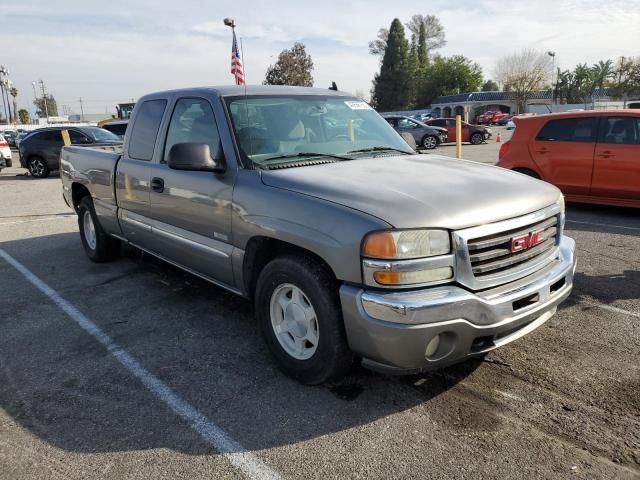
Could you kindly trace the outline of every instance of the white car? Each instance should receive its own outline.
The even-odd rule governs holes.
[[[515,124],[512,117],[506,124],[506,130],[511,130],[515,129]]]
[[[3,168],[12,166],[12,154],[9,145],[4,137],[0,135],[0,171]]]

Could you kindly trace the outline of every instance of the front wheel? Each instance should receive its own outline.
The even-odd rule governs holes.
[[[348,347],[338,295],[338,284],[326,266],[314,259],[300,253],[276,258],[263,269],[258,279],[255,297],[255,310],[266,343],[282,371],[292,378],[309,385],[318,384],[341,377],[348,372],[354,358]]]
[[[426,135],[422,140],[422,145],[425,149],[429,150],[434,149],[436,148],[438,144],[438,140],[436,136],[430,135]]]
[[[29,159],[28,164],[28,169],[30,174],[35,178],[45,178],[49,176],[50,171],[44,159],[38,156],[34,156]]]
[[[470,139],[470,143],[474,145],[476,145],[480,144],[484,141],[484,137],[483,134],[479,133],[474,133],[471,137]]]
[[[85,196],[80,202],[78,210],[78,222],[82,243],[86,254],[91,261],[98,263],[102,263],[112,260],[117,257],[120,247],[120,241],[106,234],[99,223],[95,211],[92,200],[89,196]]]

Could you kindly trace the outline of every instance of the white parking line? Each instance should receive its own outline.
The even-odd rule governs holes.
[[[580,302],[590,306],[599,308],[611,311],[617,313],[627,315],[638,318],[640,318],[640,313],[637,313],[626,310],[605,304],[583,300]]]
[[[0,256],[20,273],[33,285],[44,294],[83,329],[105,347],[130,373],[141,381],[150,392],[163,402],[177,415],[182,418],[208,443],[251,479],[280,479],[279,475],[254,455],[247,451],[223,430],[175,393],[159,379],[147,370],[134,358],[119,346],[103,331],[76,308],[4,250],[0,248]]]
[[[58,220],[62,218],[74,218],[77,216],[74,214],[70,214],[68,215],[59,216],[51,218],[49,217],[43,218],[39,218],[24,220],[15,221],[7,222],[0,222],[0,226],[9,225],[13,225],[34,222],[47,221],[51,221]]]
[[[572,220],[567,219],[566,222],[567,223],[581,224],[594,226],[608,228],[615,228],[640,232],[640,227],[631,227],[612,224],[607,224],[591,222]]]

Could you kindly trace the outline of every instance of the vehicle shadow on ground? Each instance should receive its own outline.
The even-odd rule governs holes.
[[[608,206],[570,203],[567,206],[566,212],[567,216],[566,229],[571,230],[587,232],[602,233],[632,236],[636,237],[640,236],[640,209],[636,208],[616,207]]]
[[[638,300],[640,289],[640,272],[633,270],[625,270],[622,274],[604,275],[591,275],[577,271],[574,277],[574,288],[570,297],[562,304],[561,308],[568,308],[578,303],[582,300],[595,300],[606,304],[610,304],[616,301],[623,300]]]
[[[11,172],[0,173],[0,181],[19,181],[21,180],[40,181],[44,179],[35,178],[29,174],[26,169],[22,172],[17,173]],[[59,178],[59,172],[53,172],[46,178]]]
[[[431,402],[473,373],[482,363],[475,360],[434,373],[408,377],[389,377],[355,366],[348,377],[337,383],[314,387],[303,386],[281,374],[275,366],[260,335],[249,302],[129,247],[124,250],[122,258],[112,263],[96,265],[85,258],[77,232],[2,243],[0,247],[19,260],[108,334],[113,340],[186,401],[241,443],[248,450],[259,450],[296,443],[372,424],[382,418],[421,405],[431,408]],[[55,447],[74,452],[105,452],[168,448],[195,455],[212,453],[208,446],[101,346],[8,264],[0,259],[0,379],[0,407],[20,426]]]

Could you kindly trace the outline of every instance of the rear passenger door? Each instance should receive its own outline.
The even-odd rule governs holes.
[[[611,116],[602,118],[595,154],[593,178],[591,190],[592,195],[614,198],[640,199],[640,117],[628,116]]]
[[[50,169],[57,169],[59,166],[59,162],[61,150],[64,144],[62,138],[61,130],[57,129],[53,130],[50,130],[40,133],[37,138],[41,151],[36,153],[42,154]]]
[[[150,184],[152,161],[157,148],[158,134],[168,102],[166,98],[142,100],[134,115],[131,134],[127,139],[122,158],[117,164],[116,179],[116,193],[119,210],[118,215],[122,232],[126,239],[143,248],[151,249],[153,242],[150,219]]]
[[[168,162],[171,147],[179,143],[203,143],[209,145],[211,152],[217,151],[220,137],[213,109],[209,101],[201,97],[184,97],[178,99],[173,108],[166,132],[166,137],[159,160],[153,167],[150,198],[152,223],[154,234],[153,249],[166,258],[225,285],[233,285],[231,254],[233,249],[231,237],[231,209],[235,170],[230,168],[220,173],[169,169]]]
[[[547,121],[542,127],[530,143],[529,147],[531,156],[542,173],[544,179],[560,188],[565,194],[574,195],[588,195],[590,191],[594,159],[594,153],[598,124],[598,117],[584,117],[553,119]]]

